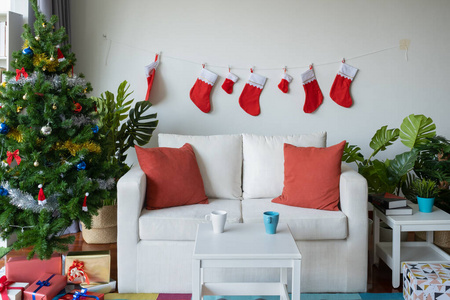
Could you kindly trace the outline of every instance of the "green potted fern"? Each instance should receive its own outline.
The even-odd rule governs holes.
[[[435,181],[428,179],[417,179],[412,182],[412,188],[416,195],[420,213],[421,212],[428,213],[432,212],[435,198],[439,194],[439,189]]]
[[[98,127],[93,130],[98,130],[99,139],[102,150],[102,159],[115,167],[110,169],[110,175],[116,179],[109,190],[109,197],[103,201],[103,207],[99,209],[98,214],[92,218],[92,226],[88,229],[82,222],[83,239],[88,243],[96,244],[113,243],[117,241],[117,217],[116,184],[117,180],[129,170],[129,166],[125,162],[127,156],[126,151],[136,144],[143,146],[149,142],[158,123],[157,114],[146,114],[153,104],[147,101],[139,101],[132,107],[134,99],[128,100],[132,92],[128,92],[130,86],[127,81],[123,81],[118,88],[116,97],[112,92],[108,91],[101,94],[101,97],[94,97],[97,107],[97,111],[99,115],[99,120]]]

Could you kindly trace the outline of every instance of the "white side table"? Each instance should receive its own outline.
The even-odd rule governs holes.
[[[433,231],[450,231],[450,215],[434,206],[432,213],[423,213],[418,211],[418,205],[409,203],[413,210],[413,215],[391,216],[386,216],[374,206],[374,263],[378,264],[380,258],[392,269],[392,286],[397,289],[400,285],[401,261],[428,262],[437,262],[450,261],[450,256],[438,247],[433,244]],[[416,231],[426,231],[427,240],[423,242],[401,242],[401,232],[413,232]],[[380,219],[384,221],[393,231],[392,242],[380,242]]]
[[[287,224],[279,223],[277,233],[272,235],[266,234],[263,223],[243,224],[226,224],[224,233],[218,234],[213,233],[211,224],[203,223],[198,227],[193,256],[193,265],[192,300],[200,300],[205,295],[280,295],[280,299],[290,300],[287,289],[287,269],[292,268],[292,299],[300,300],[300,290],[301,256]],[[203,268],[269,268],[280,268],[280,282],[251,282],[239,283],[235,282],[217,283],[204,282],[203,273]]]

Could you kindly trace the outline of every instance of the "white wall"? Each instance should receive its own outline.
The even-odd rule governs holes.
[[[392,0],[369,1],[297,0],[265,1],[215,1],[209,0],[187,1],[178,0],[166,1],[131,0],[127,1],[95,0],[71,1],[72,17],[72,42],[78,61],[75,71],[84,73],[94,88],[93,96],[107,90],[115,91],[120,82],[126,79],[131,84],[136,100],[142,100],[147,92],[144,66],[154,60],[154,51],[162,51],[161,63],[158,69],[151,96],[160,121],[157,132],[203,135],[246,132],[260,134],[288,134],[327,131],[329,146],[345,139],[362,147],[365,154],[369,154],[369,141],[375,131],[383,125],[398,127],[404,117],[412,113],[427,115],[435,121],[439,134],[450,137],[450,122],[448,116],[450,105],[450,41],[448,37],[450,1]],[[211,94],[213,110],[208,114],[203,113],[190,101],[189,92],[202,66],[167,58],[171,56],[213,65],[243,67],[256,66],[256,72],[269,78],[260,98],[261,115],[256,118],[247,114],[239,107],[238,98],[249,75],[249,70],[233,70],[240,78],[232,95],[226,94],[220,87],[228,70],[222,68],[208,67],[220,76]],[[405,61],[405,52],[395,49],[347,61],[359,69],[351,88],[354,104],[350,109],[338,106],[328,95],[342,57],[352,57],[396,45],[404,38],[410,39],[409,62]],[[277,87],[280,80],[283,66],[305,66],[311,63],[331,62],[335,63],[314,68],[324,97],[324,102],[314,114],[305,114],[302,110],[305,96],[299,75],[307,69],[292,69],[287,72],[294,77],[289,94],[283,94]],[[107,42],[102,37],[103,33],[113,40],[106,65]],[[398,141],[391,151],[397,153],[406,150]],[[279,67],[278,71],[257,69]],[[156,141],[154,137],[149,145],[155,146]]]

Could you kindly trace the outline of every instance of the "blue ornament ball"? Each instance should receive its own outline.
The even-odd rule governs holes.
[[[8,196],[9,194],[7,190],[2,186],[0,186],[0,196]]]
[[[24,49],[23,48],[22,53],[25,55],[32,55],[34,54],[32,49],[29,47],[28,47]]]
[[[87,169],[86,168],[86,163],[83,161],[81,161],[81,162],[77,164],[77,169],[78,171],[83,170]]]
[[[95,127],[92,127],[92,130],[94,134],[98,133],[99,129],[100,128],[96,125]]]
[[[6,135],[8,133],[10,129],[8,125],[4,122],[0,124],[0,133]]]

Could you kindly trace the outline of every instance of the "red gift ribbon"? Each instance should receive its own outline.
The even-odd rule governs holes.
[[[23,66],[20,70],[18,69],[16,69],[16,80],[17,82],[20,78],[22,74],[26,79],[28,76],[28,75],[25,70]]]
[[[17,149],[13,152],[7,151],[7,162],[10,166],[13,160],[14,158],[19,166],[20,165],[21,159],[19,155],[19,149]]]
[[[73,281],[76,278],[80,277],[85,279],[86,284],[90,285],[90,282],[87,274],[84,270],[84,263],[81,261],[75,260],[69,268],[68,271],[68,277],[69,281]]]
[[[10,285],[14,284],[16,282],[10,281],[8,281],[6,276],[2,276],[0,279],[0,291],[1,299],[3,300],[7,300],[9,299],[8,294],[8,290],[11,289],[18,289],[22,290],[23,293],[24,289],[23,287],[11,287]]]

